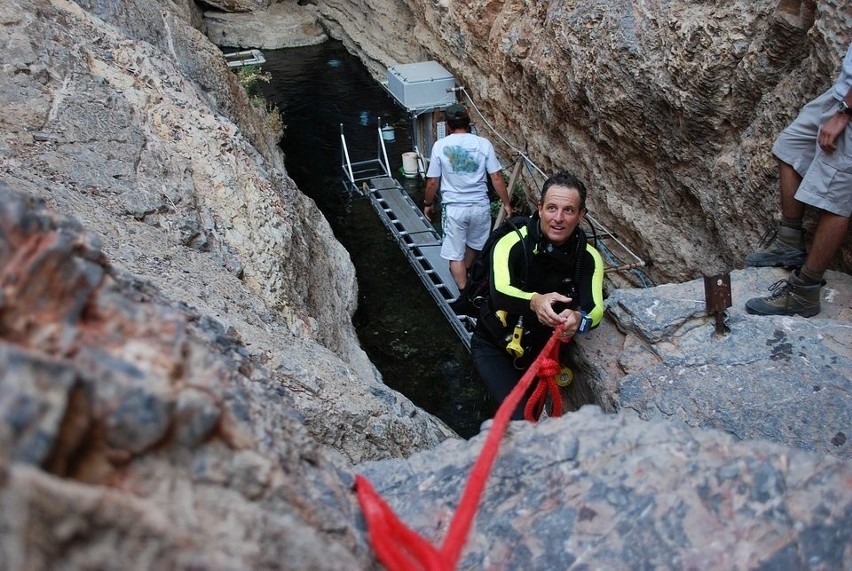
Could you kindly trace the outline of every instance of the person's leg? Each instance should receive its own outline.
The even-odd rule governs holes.
[[[450,272],[460,291],[464,289],[466,282],[466,268],[465,264],[467,227],[468,223],[464,207],[448,205],[444,209],[442,222],[443,226],[443,235],[440,256],[448,261]]]
[[[822,276],[830,264],[836,253],[844,242],[850,221],[848,216],[842,216],[826,211],[821,211],[810,252],[800,273],[805,280],[820,284]]]
[[[465,254],[465,264],[468,269],[472,266],[478,254],[483,248],[492,232],[491,225],[492,224],[490,206],[487,204],[480,204],[470,207],[470,223],[468,229]]]
[[[467,264],[465,260],[456,261],[453,260],[449,262],[450,271],[460,291],[464,290],[467,280]]]
[[[514,367],[511,356],[503,349],[495,346],[475,333],[471,341],[471,354],[474,367],[477,373],[482,380],[489,394],[495,403],[499,407],[505,399],[509,395],[523,375],[524,371],[519,370]],[[529,395],[525,395],[518,407],[513,411],[512,420],[522,420],[524,416],[524,408]]]
[[[754,267],[773,266],[798,267],[804,263],[806,256],[802,220],[806,205],[811,203],[796,196],[804,176],[809,172],[819,150],[817,140],[820,124],[835,112],[836,104],[832,88],[828,90],[804,106],[794,121],[785,128],[775,141],[772,152],[778,161],[781,210],[781,222],[763,238],[758,250],[745,257],[744,265]]]
[[[469,270],[479,253],[479,250],[475,250],[468,246],[466,248],[464,262],[466,268]]]
[[[466,286],[467,280],[467,273],[474,261],[478,252],[466,246],[463,260],[459,261],[450,261],[449,263],[450,271],[460,291],[463,291]]]
[[[786,221],[793,222],[798,220],[798,227],[801,228],[801,223],[805,210],[805,204],[795,199],[795,195],[802,180],[802,176],[789,164],[781,160],[778,160],[779,168],[779,179],[781,199],[781,212],[783,219],[782,224]]]
[[[852,213],[852,135],[852,129],[845,129],[835,140],[835,151],[825,152],[817,146],[814,158],[801,180],[789,206],[791,215],[797,214],[795,202],[819,208],[819,216],[811,247],[811,251],[800,270],[795,275],[807,285],[823,284],[823,275],[846,238]],[[833,116],[836,111],[836,101],[831,99],[824,114]]]
[[[836,102],[829,91],[805,107],[797,120],[779,138],[773,151],[779,159],[788,163],[796,173],[805,173],[800,180],[788,170],[782,172],[789,187],[798,182],[797,189],[793,196],[782,196],[782,215],[789,221],[795,222],[806,204],[819,209],[820,214],[810,255],[806,256],[800,270],[792,272],[786,280],[779,281],[770,288],[771,294],[764,298],[754,298],[747,301],[746,309],[749,313],[761,315],[798,315],[810,317],[820,312],[820,291],[825,282],[822,277],[843,242],[849,227],[849,218],[852,213],[852,163],[848,150],[852,148],[852,130],[847,129],[836,141],[837,148],[831,153],[825,153],[817,146],[805,146],[802,150],[813,150],[813,156],[796,157],[794,153],[796,146],[789,143],[793,140],[803,141],[809,137],[813,123],[800,120],[804,115],[818,113],[820,117],[816,127],[836,111]]]
[[[454,261],[450,261],[450,271],[460,290],[463,290],[467,282],[467,273],[486,241],[491,231],[490,227],[491,223],[490,208],[488,204],[482,205],[478,204],[464,207],[464,233],[458,236],[464,245],[463,254],[456,257]]]
[[[806,255],[802,225],[802,220],[806,205],[795,198],[796,193],[802,180],[802,176],[789,164],[779,159],[779,176],[781,211],[782,218],[780,223],[763,243],[765,247],[746,256],[743,264],[748,267],[772,267],[776,266],[793,267],[801,266],[805,259]]]

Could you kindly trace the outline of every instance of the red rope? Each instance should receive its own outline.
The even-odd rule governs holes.
[[[476,508],[500,446],[500,442],[513,412],[520,402],[539,370],[548,375],[555,386],[555,376],[559,373],[558,356],[558,345],[562,326],[558,326],[542,351],[498,409],[480,454],[474,465],[440,551],[421,536],[406,526],[376,492],[367,479],[360,475],[355,476],[355,489],[368,527],[370,539],[380,561],[388,570],[449,571],[455,569],[465,543],[476,512]],[[552,365],[552,355],[557,355],[556,364]],[[558,404],[561,415],[561,397]]]
[[[370,539],[379,559],[388,569],[395,570],[421,569],[439,571],[449,570],[453,568],[446,566],[439,552],[423,538],[400,521],[382,498],[378,494],[367,479],[360,475],[356,475],[355,484],[359,502],[367,522]]]
[[[524,408],[524,419],[535,423],[540,418],[544,408],[547,394],[550,395],[552,405],[550,414],[554,417],[562,416],[562,399],[556,379],[561,371],[559,360],[559,343],[552,347],[550,354],[545,355],[545,350],[537,357],[541,362],[539,373],[539,381]]]

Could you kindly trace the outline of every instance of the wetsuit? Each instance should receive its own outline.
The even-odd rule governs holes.
[[[593,328],[599,324],[604,312],[603,291],[604,266],[599,252],[586,242],[585,233],[578,227],[562,247],[557,247],[550,243],[540,230],[538,214],[534,214],[529,223],[517,232],[510,232],[498,241],[492,252],[490,290],[489,298],[483,306],[471,343],[473,365],[497,404],[502,402],[538,355],[552,334],[553,329],[540,323],[530,307],[530,300],[534,293],[558,292],[572,298],[569,308],[587,313],[592,319]],[[520,344],[525,348],[524,356],[517,360],[505,350],[519,316],[523,316],[524,333]],[[513,414],[513,419],[522,419],[528,394]],[[507,312],[504,326],[497,314],[500,309]],[[576,263],[578,255],[583,257],[579,269]],[[558,313],[565,308],[557,305],[553,309]]]

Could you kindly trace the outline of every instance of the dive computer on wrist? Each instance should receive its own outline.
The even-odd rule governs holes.
[[[585,333],[589,332],[592,326],[593,322],[592,318],[586,313],[581,311],[581,320],[576,333]]]

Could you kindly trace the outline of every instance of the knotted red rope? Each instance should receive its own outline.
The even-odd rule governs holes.
[[[551,349],[550,354],[545,354],[546,346],[537,359],[541,361],[538,377],[539,381],[524,408],[524,419],[535,423],[540,418],[544,409],[547,393],[551,398],[551,416],[558,417],[562,415],[562,399],[556,379],[562,370],[559,361],[559,344],[557,343]]]
[[[542,351],[498,409],[480,454],[474,465],[441,549],[437,549],[424,538],[406,526],[378,494],[366,478],[360,475],[355,476],[355,488],[368,528],[370,540],[382,564],[390,570],[451,571],[455,568],[467,538],[477,506],[498,451],[501,440],[513,412],[546,360],[553,360],[550,356],[556,354],[557,358],[555,368],[549,363],[545,372],[553,379],[559,370],[558,359],[558,345],[562,326],[558,326]],[[559,403],[561,415],[561,398]]]

